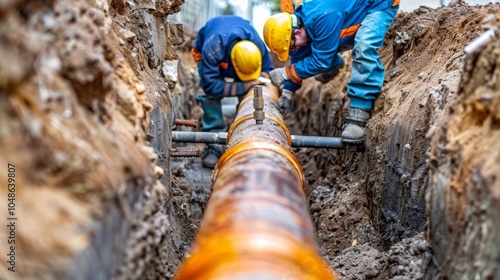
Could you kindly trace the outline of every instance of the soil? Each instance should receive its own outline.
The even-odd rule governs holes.
[[[196,66],[189,51],[196,33],[168,20],[168,16],[180,10],[185,1],[103,0],[47,1],[12,0],[0,5],[0,166],[15,166],[16,188],[0,188],[0,200],[15,194],[17,224],[15,233],[16,273],[7,259],[12,232],[0,229],[0,279],[172,279],[185,258],[196,235],[211,191],[212,170],[201,167],[201,158],[176,158],[169,155],[173,147],[185,146],[201,150],[205,145],[171,143],[173,119],[200,120],[203,112],[194,96],[201,92]],[[488,29],[500,30],[500,4],[469,6],[461,1],[454,1],[447,6],[436,9],[422,7],[410,13],[400,12],[389,31],[380,53],[386,69],[386,81],[368,122],[365,152],[307,148],[293,148],[306,176],[306,189],[319,252],[342,279],[500,279],[500,184],[498,178],[500,167],[500,47],[498,37],[471,54],[466,54],[463,48]],[[348,104],[345,85],[350,79],[350,52],[344,52],[346,65],[334,79],[325,85],[308,78],[294,97],[292,112],[284,119],[292,134],[339,137]],[[1,171],[0,182],[7,182],[12,175]],[[176,126],[176,130],[200,130],[196,127]],[[7,221],[8,213],[5,208],[0,214]]]

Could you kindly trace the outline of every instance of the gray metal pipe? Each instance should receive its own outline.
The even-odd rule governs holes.
[[[227,132],[202,132],[180,131],[172,131],[172,142],[200,143],[205,143],[210,144],[208,143],[219,144],[226,144]]]
[[[313,136],[309,136],[291,135],[292,142],[291,147],[300,147],[323,148],[327,148],[342,149],[346,147],[342,142],[340,137],[331,137]]]
[[[172,141],[175,142],[203,143],[226,144],[227,136],[227,132],[201,132],[179,131],[172,131]],[[292,142],[290,146],[295,147],[325,148],[342,149],[346,147],[342,142],[340,137],[332,137],[310,136],[291,135]]]

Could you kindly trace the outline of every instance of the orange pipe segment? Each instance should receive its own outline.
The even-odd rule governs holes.
[[[226,144],[228,144],[234,129],[235,128],[241,123],[248,120],[253,120],[254,115],[253,114],[249,114],[244,116],[243,116],[235,120],[231,126],[228,131],[226,142]],[[292,140],[291,135],[288,129],[283,121],[279,118],[272,116],[267,116],[266,114],[265,118],[273,121],[281,127],[286,135],[286,137],[288,141],[288,145],[291,146],[292,144]]]
[[[264,85],[263,89],[265,121],[258,126],[253,118],[252,91],[240,103],[236,118],[227,135],[227,149],[218,162],[212,175],[212,192],[206,207],[200,229],[189,254],[174,279],[187,280],[284,279],[319,280],[337,279],[335,274],[325,263],[318,253],[313,224],[311,218],[304,188],[305,184],[304,175],[300,164],[291,152],[291,136],[275,103],[278,98],[276,87]]]

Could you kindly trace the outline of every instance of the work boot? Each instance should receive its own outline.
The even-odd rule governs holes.
[[[200,101],[203,111],[202,121],[202,125],[201,130],[210,132],[221,131],[226,131],[226,123],[223,116],[221,101],[221,97],[214,96],[201,94],[196,95],[196,100]]]
[[[341,141],[345,143],[352,144],[362,144],[365,139],[365,127],[367,122],[370,117],[370,113],[367,111],[361,109],[355,108],[350,107],[348,115],[345,120],[341,137]]]
[[[224,150],[224,145],[213,144],[209,144],[207,148],[204,151],[202,157],[202,166],[206,168],[214,169],[221,155],[223,154]]]

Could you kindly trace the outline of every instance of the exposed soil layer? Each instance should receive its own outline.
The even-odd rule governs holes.
[[[168,151],[172,106],[172,94],[168,86],[173,80],[168,74],[176,69],[169,62],[177,58],[173,45],[180,39],[173,31],[180,26],[164,22],[166,15],[178,11],[183,1],[162,1],[157,5],[143,1],[31,1],[15,0],[1,2],[0,12],[0,164],[5,167],[0,173],[2,201],[7,201],[8,193],[15,196],[15,211],[8,213],[6,207],[0,215],[5,222],[9,216],[17,218],[12,231],[0,230],[1,279],[150,279],[167,278],[173,275],[196,231],[195,221],[190,216],[191,187],[186,183],[171,177]],[[15,176],[15,188],[7,188],[8,177]],[[14,251],[15,259],[11,264],[7,254]],[[6,172],[8,164],[14,166],[10,175]]]

